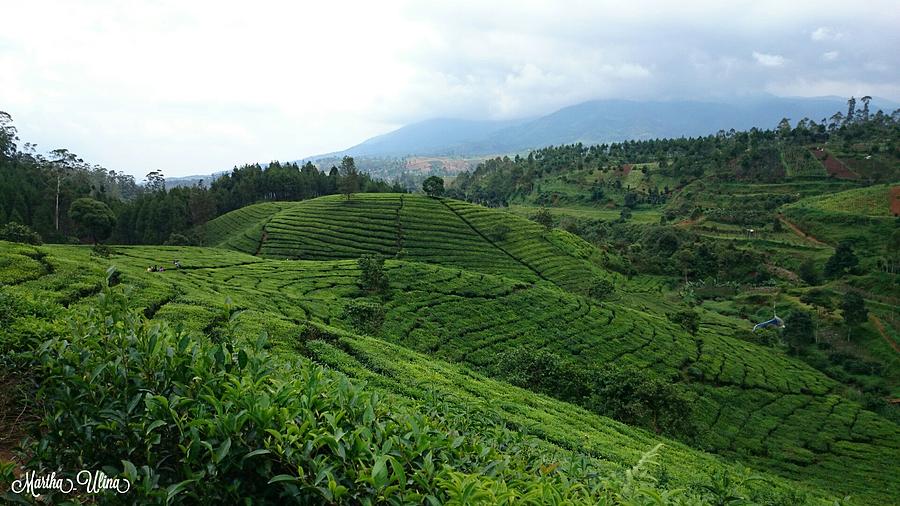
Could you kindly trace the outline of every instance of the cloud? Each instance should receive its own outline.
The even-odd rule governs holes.
[[[760,53],[755,51],[751,54],[758,64],[768,67],[779,67],[783,66],[786,60],[783,56],[774,54]]]
[[[731,4],[711,0],[607,2],[583,0],[457,0],[453,2],[418,2],[413,0],[302,2],[259,0],[250,9],[214,1],[136,0],[125,5],[113,0],[29,1],[4,4],[3,14],[13,20],[0,33],[0,108],[12,114],[23,141],[37,142],[43,150],[65,146],[89,161],[138,175],[160,168],[168,175],[201,174],[242,163],[295,158],[342,149],[406,123],[435,117],[508,118],[536,116],[585,100],[606,98],[727,100],[752,94],[836,94],[859,89],[900,101],[898,58],[900,15],[894,0],[873,0],[860,5],[836,0],[760,0],[742,3],[739,17]]]
[[[816,41],[836,41],[841,39],[844,37],[844,33],[839,32],[832,28],[823,26],[818,28],[811,32],[810,36],[811,40]]]

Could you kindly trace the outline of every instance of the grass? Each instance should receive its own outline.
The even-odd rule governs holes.
[[[880,184],[863,188],[809,198],[799,205],[806,207],[827,212],[840,213],[877,217],[890,217],[890,196],[891,188],[897,185]]]

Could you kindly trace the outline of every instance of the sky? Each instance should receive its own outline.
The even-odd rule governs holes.
[[[0,0],[0,109],[12,115],[22,141],[34,142],[44,152],[64,147],[93,163],[141,177],[153,169],[172,177],[213,172],[246,163],[293,159],[340,150],[408,123],[431,118],[506,119],[537,116],[584,100],[610,98],[728,100],[765,93],[781,96],[870,95],[900,102],[900,1],[608,1],[426,1],[230,2],[220,1]]]

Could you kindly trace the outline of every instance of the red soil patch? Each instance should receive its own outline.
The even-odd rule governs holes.
[[[900,186],[895,186],[891,188],[890,193],[889,199],[890,205],[890,211],[893,216],[900,216]]]
[[[626,176],[630,173],[633,168],[633,164],[625,164],[620,167],[619,171],[620,171],[622,176]]]
[[[811,152],[816,159],[821,162],[829,175],[841,179],[859,179],[858,175],[847,167],[843,162],[823,150],[816,148],[810,148]]]

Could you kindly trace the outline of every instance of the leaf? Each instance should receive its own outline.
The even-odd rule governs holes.
[[[271,484],[283,482],[300,482],[299,478],[295,476],[285,474],[281,474],[271,478],[268,482],[268,484]]]
[[[273,453],[269,450],[267,449],[258,449],[247,453],[241,460],[245,459],[260,455]]]
[[[148,434],[158,427],[167,425],[166,424],[166,422],[162,420],[156,420],[150,424],[146,430],[147,435]]]
[[[223,443],[216,452],[214,458],[214,462],[217,463],[221,462],[227,455],[231,447],[232,442],[229,436]]]

